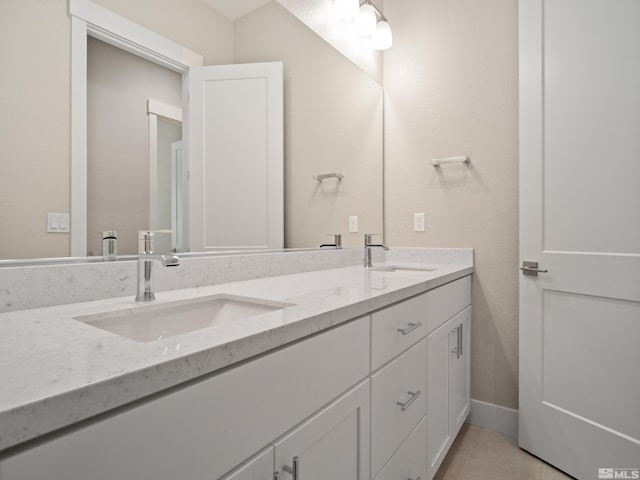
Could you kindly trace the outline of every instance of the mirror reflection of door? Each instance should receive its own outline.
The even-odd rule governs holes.
[[[171,114],[168,119],[162,114],[157,114],[157,139],[164,144],[156,150],[167,153],[159,155],[157,164],[151,163],[152,143],[149,98],[180,112],[182,104],[182,76],[177,73],[89,36],[87,42],[87,234],[87,250],[89,255],[102,255],[100,231],[114,230],[118,232],[118,255],[137,254],[137,231],[145,229],[171,229],[171,214],[159,214],[171,211],[171,185],[170,180],[171,143],[182,139],[181,126]],[[173,248],[171,235],[157,235],[156,252],[168,251]],[[159,171],[161,155],[167,167]]]

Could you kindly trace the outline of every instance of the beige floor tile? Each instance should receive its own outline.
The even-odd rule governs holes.
[[[458,480],[464,470],[472,451],[472,448],[457,446],[454,443],[444,459],[442,464],[435,476],[433,480]]]
[[[553,467],[547,464],[544,464],[543,480],[572,480],[572,477]]]
[[[542,480],[544,464],[537,459],[508,442],[501,444],[497,442],[485,443],[478,441],[459,480]]]
[[[478,427],[465,424],[436,475],[435,480],[542,480],[546,468],[550,468],[543,462],[519,448],[499,433]],[[543,480],[562,480],[564,477],[550,477]],[[557,473],[549,470],[549,476]]]
[[[453,444],[436,475],[434,480],[575,480],[567,475],[510,442],[507,438],[496,432],[471,425],[465,424]]]
[[[482,428],[465,423],[462,427],[458,435],[454,441],[441,466],[435,476],[433,480],[458,480],[476,443],[478,438],[482,432]]]
[[[462,427],[457,437],[454,442],[454,446],[457,442],[461,447],[473,448],[478,440],[478,439],[482,433],[483,429],[479,427],[465,423]]]

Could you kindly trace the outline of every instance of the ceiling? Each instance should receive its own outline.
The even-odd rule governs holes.
[[[221,14],[233,21],[243,16],[261,6],[272,0],[200,0],[205,4],[212,8]]]

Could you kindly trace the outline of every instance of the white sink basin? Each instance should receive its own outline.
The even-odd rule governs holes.
[[[373,268],[372,270],[375,271],[394,273],[409,274],[431,272],[436,270],[436,268],[428,267],[424,266],[404,265],[388,265],[390,266],[385,266]]]
[[[245,297],[226,295],[215,295],[206,297],[161,304],[143,305],[124,310],[75,317],[75,319],[87,324],[139,342],[149,342],[185,333],[212,327],[284,308],[292,304]]]

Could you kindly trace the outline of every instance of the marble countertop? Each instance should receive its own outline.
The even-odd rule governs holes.
[[[157,293],[156,305],[218,294],[236,295],[293,304],[285,308],[224,324],[146,343],[137,342],[81,322],[74,317],[141,307],[132,296],[12,312],[0,314],[0,334],[3,342],[0,351],[0,451],[123,405],[286,344],[472,273],[472,264],[431,264],[436,270],[410,274],[365,270],[360,266],[354,266],[213,285]]]

